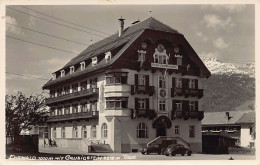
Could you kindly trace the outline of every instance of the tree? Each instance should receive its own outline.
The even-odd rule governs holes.
[[[48,118],[48,112],[46,109],[45,102],[45,98],[42,94],[36,95],[31,95],[30,97],[26,97],[22,92],[18,92],[18,94],[16,95],[6,95],[5,100],[6,122],[6,135],[7,137],[11,137],[13,143],[15,142],[15,138],[19,135],[22,130],[31,130],[33,126],[44,124]]]

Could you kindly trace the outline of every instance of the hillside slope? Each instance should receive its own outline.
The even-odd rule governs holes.
[[[221,111],[242,110],[246,110],[254,108],[255,96],[255,69],[254,64],[250,63],[239,67],[229,63],[224,63],[215,58],[211,58],[204,61],[205,64],[211,72],[212,76],[208,79],[203,79],[202,82],[204,89],[204,96],[201,101],[202,101],[202,106],[204,111]]]

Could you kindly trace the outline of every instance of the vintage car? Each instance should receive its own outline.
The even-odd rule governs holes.
[[[192,152],[189,148],[185,148],[183,145],[179,144],[172,144],[168,146],[163,153],[164,154],[167,156],[172,155],[170,156],[175,156],[177,154],[181,154],[183,157],[186,153],[188,156],[191,156]]]
[[[153,153],[162,154],[169,145],[174,144],[180,143],[185,144],[187,145],[185,146],[189,146],[189,144],[183,140],[178,137],[171,137],[161,136],[154,139],[154,140],[147,144],[147,147],[145,148],[140,149],[140,152],[143,154],[148,154]]]

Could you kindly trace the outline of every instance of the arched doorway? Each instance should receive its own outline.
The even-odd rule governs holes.
[[[164,116],[160,116],[160,117],[156,119],[153,123],[153,128],[156,128],[156,137],[161,136],[167,136],[167,132],[166,129],[171,127],[172,124],[171,123],[170,119],[168,117]]]

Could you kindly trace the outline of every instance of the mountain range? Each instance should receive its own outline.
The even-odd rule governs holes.
[[[247,110],[254,109],[255,105],[255,67],[254,63],[249,63],[242,65],[235,65],[231,63],[224,62],[216,58],[209,58],[204,61],[204,65],[205,64],[212,74],[210,78],[202,80],[202,84],[204,89],[204,96],[201,100],[202,105],[202,109],[207,112],[216,111],[224,111],[243,110]]]

